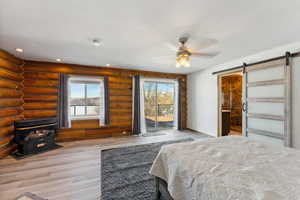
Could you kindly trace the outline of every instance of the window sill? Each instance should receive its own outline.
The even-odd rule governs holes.
[[[61,128],[58,130],[64,131],[79,130],[91,130],[89,129],[97,130],[101,129],[114,128],[114,126],[108,125],[102,125],[104,126],[85,128],[79,128],[75,127],[77,128],[72,127],[68,128]]]
[[[95,119],[96,121],[96,119],[99,120],[100,120],[100,117],[94,116],[84,116],[82,117],[77,117],[71,118],[71,121],[80,120],[90,120]]]

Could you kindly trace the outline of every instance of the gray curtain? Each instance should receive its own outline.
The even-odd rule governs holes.
[[[110,117],[109,102],[109,85],[108,78],[106,75],[104,78],[104,105],[105,109],[104,107],[105,113],[104,119],[105,121],[105,125],[109,125],[110,121]]]
[[[59,128],[66,128],[70,127],[69,121],[68,104],[68,75],[63,73],[60,73],[59,84],[59,97],[58,114],[59,112],[58,118]]]
[[[180,79],[178,79],[178,108],[177,106],[178,111],[177,114],[178,114],[177,118],[178,126],[178,130],[182,130],[182,118],[181,113],[182,115],[182,111],[181,107],[182,109],[181,93],[182,80]]]
[[[134,76],[134,92],[133,96],[134,100],[133,111],[133,135],[139,135],[141,132],[141,128],[140,111],[140,76],[136,75],[137,76]]]

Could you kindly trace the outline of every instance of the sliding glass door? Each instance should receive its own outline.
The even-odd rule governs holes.
[[[145,81],[143,86],[144,88],[144,106],[146,125],[147,132],[151,132],[166,129],[170,129],[174,127],[175,93],[175,83],[169,83],[149,81]]]

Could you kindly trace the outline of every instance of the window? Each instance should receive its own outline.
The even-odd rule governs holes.
[[[99,118],[103,123],[104,117],[104,94],[103,79],[99,78],[81,77],[71,77],[69,81],[69,101],[70,117],[71,119],[90,118]]]

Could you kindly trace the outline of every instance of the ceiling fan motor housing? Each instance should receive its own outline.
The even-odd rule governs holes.
[[[188,38],[189,37],[180,37],[179,40],[179,42],[183,45],[187,42]]]
[[[181,47],[180,47],[177,53],[177,57],[182,56],[191,56],[192,54],[190,51],[183,46]]]
[[[181,44],[181,45],[178,51],[177,52],[177,57],[182,56],[191,56],[192,53],[185,47],[185,43],[187,42],[188,38],[189,37],[181,37],[180,36],[179,41]]]

